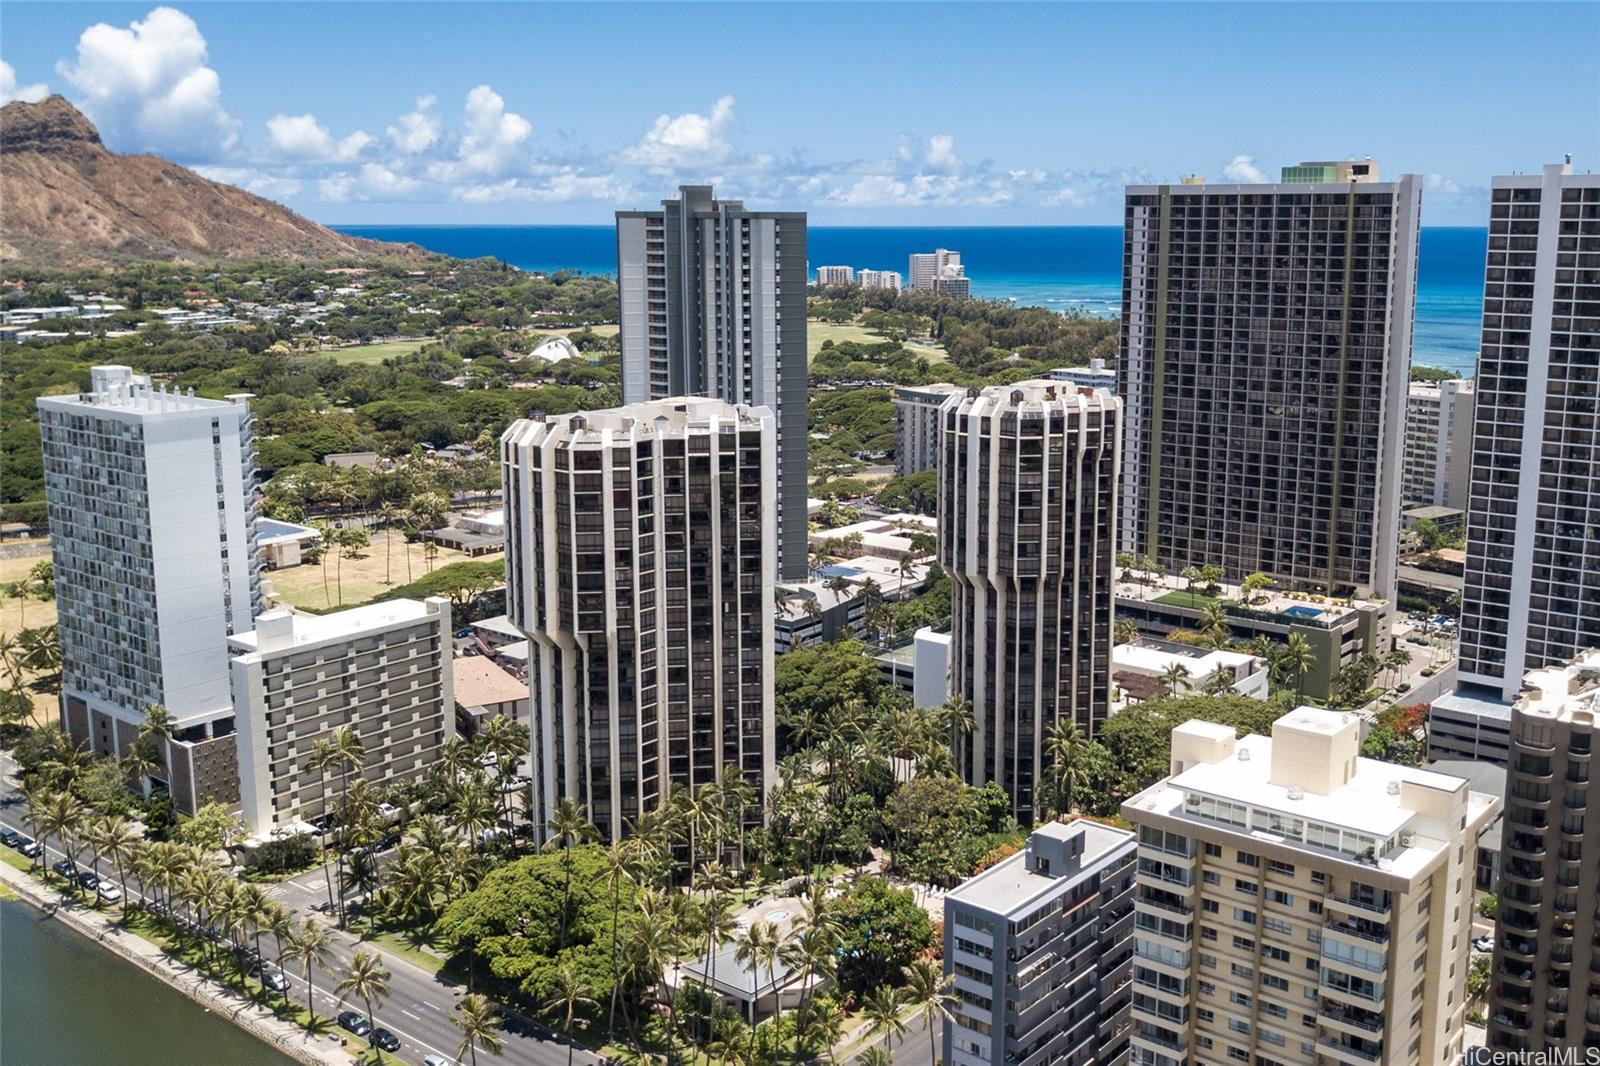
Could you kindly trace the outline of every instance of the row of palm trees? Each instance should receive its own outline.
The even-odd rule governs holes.
[[[221,973],[232,958],[235,982],[243,990],[247,971],[254,959],[264,963],[263,936],[269,936],[276,947],[275,967],[283,972],[296,963],[306,986],[307,1028],[316,1028],[315,983],[318,971],[339,978],[333,990],[342,1003],[347,997],[360,998],[376,1030],[378,1009],[389,995],[389,972],[377,954],[359,949],[344,968],[336,967],[333,931],[311,917],[299,918],[255,884],[241,881],[212,863],[200,849],[177,843],[145,840],[129,818],[96,813],[68,790],[54,790],[42,781],[24,791],[36,838],[42,846],[37,862],[44,864],[45,847],[53,840],[75,870],[85,850],[90,854],[89,868],[97,869],[102,861],[111,864],[122,893],[124,923],[136,906],[169,923],[181,950],[188,939],[202,968]],[[457,1057],[470,1055],[475,1063],[477,1049],[500,1053],[499,1018],[484,996],[468,995],[460,1003],[454,1016],[463,1038]],[[143,887],[137,904],[127,889],[130,874]],[[81,894],[83,885],[74,876],[70,890]]]

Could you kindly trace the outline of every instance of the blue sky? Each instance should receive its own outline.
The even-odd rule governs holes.
[[[1425,174],[1424,215],[1428,225],[1483,225],[1487,178],[1573,155],[1578,168],[1600,167],[1600,4],[1466,4],[685,4],[203,3],[199,4],[6,3],[0,89],[7,99],[58,91],[86,110],[114,150],[152,150],[332,223],[607,222],[617,206],[649,204],[682,181],[706,180],[757,205],[808,209],[815,224],[1102,224],[1119,222],[1124,183],[1174,180],[1191,170],[1212,179],[1254,180],[1298,159],[1374,156],[1386,172]]]

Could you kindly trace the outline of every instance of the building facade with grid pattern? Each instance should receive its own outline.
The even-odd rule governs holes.
[[[1356,716],[1304,706],[1277,719],[1269,737],[1237,737],[1234,728],[1192,719],[1172,732],[1171,775],[1125,802],[1120,811],[1138,832],[1131,1062],[1139,1066],[1193,1066],[1235,1062],[1264,1066],[1453,1066],[1463,1059],[1477,835],[1501,809],[1498,797],[1471,791],[1463,778],[1359,757],[1360,723]]]
[[[631,404],[682,396],[716,397],[732,404],[767,407],[777,419],[779,572],[784,580],[805,580],[808,575],[807,546],[808,367],[806,305],[808,279],[806,215],[802,212],[761,212],[746,210],[740,201],[715,199],[712,186],[684,186],[657,211],[623,211],[616,214],[623,403]]]
[[[512,424],[501,441],[507,521],[507,608],[511,622],[528,635],[534,789],[539,825],[563,796],[576,798],[608,839],[620,838],[627,824],[666,799],[674,786],[699,787],[735,773],[763,797],[774,776],[774,588],[776,577],[776,423],[771,411],[690,397]],[[748,826],[762,821],[759,800],[745,812]]]
[[[1600,776],[1590,772],[1600,716],[1600,650],[1593,650],[1568,663],[1532,671],[1512,711],[1510,761],[1508,765],[1493,974],[1491,980],[1488,1047],[1500,1052],[1541,1052],[1600,1048],[1600,898],[1593,887],[1600,866]]]
[[[1389,183],[1131,186],[1126,194],[1123,305],[1118,391],[1126,405],[1121,550],[1150,556],[1172,573],[1191,565],[1221,564],[1232,581],[1259,570],[1292,587],[1394,598],[1401,492],[1400,475],[1413,317],[1420,192],[1416,176]]]
[[[1403,464],[1404,479],[1403,498],[1406,504],[1441,506],[1465,511],[1468,496],[1475,389],[1471,379],[1434,382],[1413,382],[1408,391]]]
[[[170,791],[180,810],[191,811],[205,799],[236,800],[227,638],[250,629],[258,606],[260,562],[255,538],[256,468],[253,417],[243,394],[221,402],[158,388],[126,366],[93,367],[90,390],[80,395],[40,397],[38,407],[62,660],[61,708],[66,731],[98,753],[120,757],[132,746],[147,705],[163,705],[175,720],[174,743],[161,745],[164,765],[151,776]]]
[[[1095,736],[1109,712],[1113,569],[1121,406],[1111,394],[1039,380],[972,391],[943,405],[938,509],[940,561],[952,580],[951,692],[970,701],[975,724],[957,761],[970,782],[997,781],[1011,797],[1017,818],[1028,823],[1044,806],[1046,733],[1059,722],[1074,722],[1086,736]]]
[[[452,663],[451,603],[441,596],[423,602],[400,598],[318,616],[278,608],[260,615],[254,631],[230,638],[232,690],[236,723],[241,811],[247,831],[264,835],[282,825],[329,816],[323,771],[311,758],[318,742],[348,727],[362,746],[362,763],[352,773],[378,787],[401,781],[421,782],[428,769],[442,760],[444,745],[456,737]]]
[[[1537,174],[1493,179],[1468,516],[1468,541],[1462,609],[1459,678],[1464,685],[1495,688],[1506,701],[1515,697],[1526,671],[1563,661],[1600,642],[1600,349],[1600,174],[1572,174],[1570,164],[1553,164]]]

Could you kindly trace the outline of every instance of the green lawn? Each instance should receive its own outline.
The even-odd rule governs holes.
[[[323,356],[330,357],[342,364],[377,364],[386,359],[398,357],[413,353],[429,342],[428,340],[403,340],[377,343],[330,350],[317,353]]]
[[[853,323],[826,323],[809,319],[807,323],[808,343],[808,358],[815,356],[825,341],[831,340],[836,344],[848,341],[870,344],[883,343],[886,339],[881,335]]]
[[[1154,602],[1159,604],[1203,610],[1208,605],[1221,602],[1220,599],[1182,590],[1174,590],[1156,598]]]

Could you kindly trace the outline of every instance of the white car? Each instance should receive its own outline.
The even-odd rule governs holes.
[[[106,880],[102,880],[98,883],[96,891],[100,899],[107,903],[116,903],[122,900],[122,892],[118,886]]]

